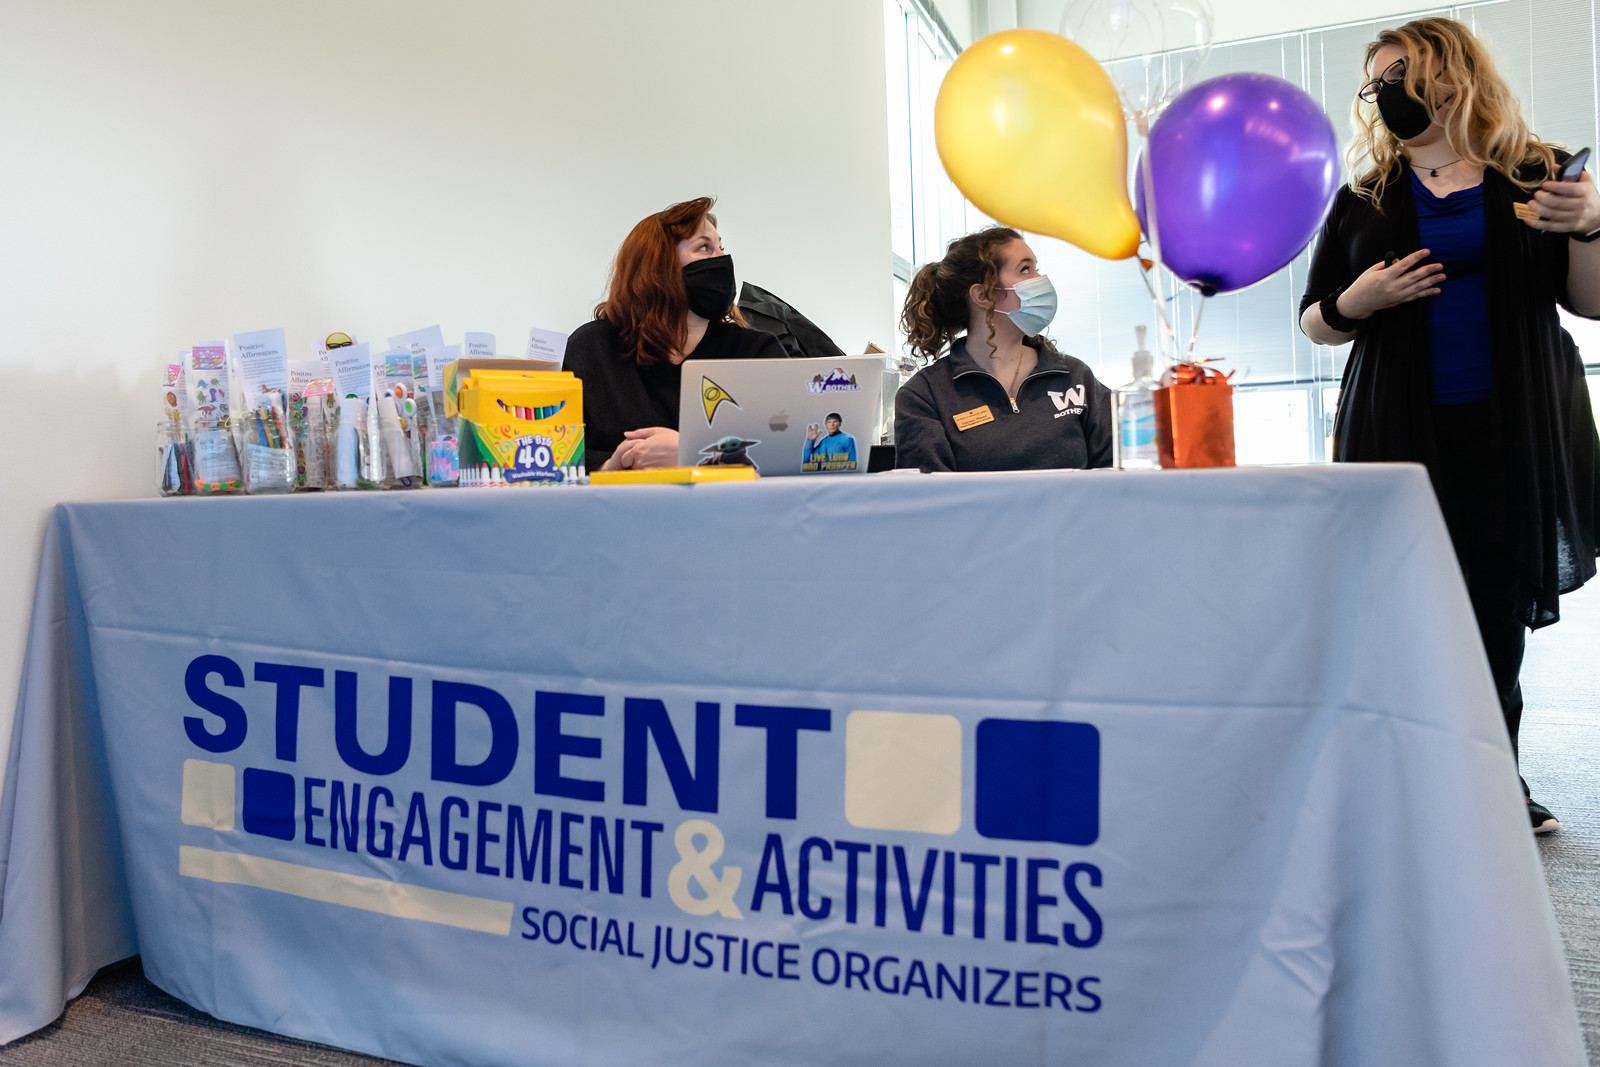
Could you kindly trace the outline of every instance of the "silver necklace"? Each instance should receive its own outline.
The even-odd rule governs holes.
[[[1025,356],[1025,352],[1023,356],[1019,356],[1016,369],[1013,375],[1011,385],[1008,390],[1008,397],[1012,402],[1015,409],[1018,389],[1022,377],[1022,372]]]
[[[1019,357],[1011,380],[1011,384],[1006,390],[1013,412],[1020,412],[1017,402],[1017,393],[1020,383],[1023,378],[1022,370],[1027,353],[1026,347]],[[996,374],[995,379],[999,380]]]

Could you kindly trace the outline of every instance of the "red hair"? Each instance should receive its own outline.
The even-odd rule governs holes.
[[[692,236],[706,219],[716,226],[716,217],[710,213],[715,198],[702,197],[675,204],[638,222],[620,246],[612,266],[606,299],[595,308],[594,317],[613,323],[638,365],[653,365],[669,361],[672,352],[681,350],[686,338],[687,295],[677,254],[678,243]],[[736,305],[726,318],[743,327],[745,322]]]

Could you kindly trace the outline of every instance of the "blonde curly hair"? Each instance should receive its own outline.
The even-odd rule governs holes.
[[[1525,190],[1534,191],[1545,177],[1522,180],[1518,169],[1531,166],[1550,176],[1556,171],[1555,145],[1536,140],[1523,120],[1519,101],[1496,68],[1488,50],[1464,23],[1448,18],[1430,16],[1381,33],[1367,46],[1363,66],[1369,80],[1383,73],[1370,70],[1375,54],[1386,45],[1403,48],[1407,62],[1404,83],[1407,93],[1426,107],[1431,118],[1443,126],[1453,150],[1468,162],[1494,169]],[[1376,205],[1406,150],[1382,122],[1376,103],[1357,97],[1353,109],[1354,140],[1346,154],[1354,192]],[[1441,71],[1433,77],[1436,63]]]

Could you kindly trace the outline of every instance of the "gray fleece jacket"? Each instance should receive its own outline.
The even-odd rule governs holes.
[[[1043,339],[1028,342],[1038,349],[1037,367],[1019,384],[1015,410],[1004,386],[968,354],[965,337],[956,340],[948,354],[920,370],[896,395],[895,437],[896,466],[931,471],[968,471],[1108,467],[1112,465],[1112,420],[1111,393],[1082,361],[1059,352]]]

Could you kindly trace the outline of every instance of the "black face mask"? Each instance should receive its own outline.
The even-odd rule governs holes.
[[[1384,125],[1400,140],[1409,140],[1422,134],[1432,122],[1426,106],[1408,95],[1403,82],[1385,82],[1378,91],[1376,101]]]
[[[722,255],[693,261],[682,268],[683,278],[687,293],[689,311],[712,321],[719,321],[726,316],[735,299],[735,275],[731,256]]]

